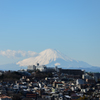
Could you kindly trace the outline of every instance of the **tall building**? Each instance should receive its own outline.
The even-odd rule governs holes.
[[[47,69],[48,68],[44,65],[39,65],[39,63],[37,63],[37,66],[33,65],[29,65],[27,69],[28,70],[37,70],[37,69],[41,71],[42,72],[46,71]]]
[[[36,66],[34,65],[29,65],[27,69],[28,70],[36,70]]]

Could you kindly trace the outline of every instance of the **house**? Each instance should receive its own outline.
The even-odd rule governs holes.
[[[72,92],[71,93],[71,100],[76,100],[80,98],[80,96],[76,93],[74,91]]]
[[[80,85],[85,83],[84,80],[80,79],[77,79],[76,81],[76,85]]]
[[[63,83],[61,82],[53,82],[53,87],[59,88],[57,87],[62,87]]]
[[[90,84],[95,84],[97,82],[93,79],[86,79],[86,82]]]
[[[71,100],[71,96],[67,95],[65,95],[64,98],[64,100]]]
[[[0,94],[6,94],[6,89],[5,88],[1,86],[0,89]]]
[[[26,94],[26,98],[32,98],[36,99],[37,98],[37,94],[32,92],[27,92]]]
[[[0,100],[12,100],[12,98],[8,96],[2,96],[1,95]]]
[[[92,75],[91,77],[88,73],[86,73],[82,75],[82,79],[92,79]]]
[[[96,80],[99,81],[100,79],[100,73],[94,73],[94,77],[98,79]]]

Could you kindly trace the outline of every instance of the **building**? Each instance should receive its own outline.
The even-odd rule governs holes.
[[[76,81],[76,85],[80,85],[85,83],[84,80],[80,79],[77,79]]]
[[[82,76],[84,72],[85,71],[83,71],[79,69],[61,69],[63,68],[59,69],[60,73],[71,75],[74,75],[74,77],[78,75],[81,76],[78,78],[82,78]]]
[[[0,100],[12,100],[12,98],[8,96],[2,96],[1,95]]]
[[[36,69],[37,71],[37,69],[41,71],[41,72],[45,72],[47,69],[48,68],[44,65],[40,65],[42,66],[37,66]]]
[[[27,69],[28,70],[36,70],[36,66],[34,65],[29,65]]]
[[[39,71],[44,72],[48,69],[47,68],[45,65],[39,65],[39,63],[37,63],[37,66],[33,65],[29,65],[27,69],[28,70],[33,70],[31,71],[37,70],[41,70]]]
[[[39,63],[37,63],[37,66],[33,65],[29,65],[27,69],[29,71],[30,70],[35,71],[36,70],[40,70],[42,72],[46,72],[44,71],[49,72],[55,72],[53,71],[59,72],[59,70],[57,66],[53,67],[47,67],[44,65],[39,65]]]

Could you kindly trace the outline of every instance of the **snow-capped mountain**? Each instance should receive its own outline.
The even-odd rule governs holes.
[[[21,66],[36,65],[38,63],[41,65],[46,65],[50,63],[55,62],[55,64],[53,66],[56,64],[57,66],[57,63],[59,63],[58,66],[60,63],[61,62],[56,62],[57,59],[61,59],[65,61],[73,61],[71,60],[73,59],[69,58],[57,50],[49,49],[47,49],[39,53],[37,57],[31,57],[18,62],[17,64],[19,64]]]
[[[46,65],[50,67],[59,66],[57,67],[68,68],[89,68],[92,66],[82,61],[77,61],[68,57],[57,50],[51,49],[47,49],[39,53],[39,55],[35,57],[31,57],[18,62],[17,64],[21,66],[36,65],[38,63],[41,65]]]
[[[28,58],[18,62],[16,64],[14,63],[2,65],[0,65],[0,69],[3,70],[15,70],[26,69],[28,65],[36,65],[38,63],[41,65],[46,65],[48,67],[53,67],[58,66],[59,68],[70,69],[83,69],[90,72],[90,71],[93,72],[100,72],[100,67],[94,66],[92,66],[85,62],[81,61],[77,61],[73,59],[68,57],[57,50],[49,49],[47,49],[43,51],[38,54],[36,55],[38,56]]]

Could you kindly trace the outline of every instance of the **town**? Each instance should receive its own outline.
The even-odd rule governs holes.
[[[86,70],[74,69],[66,69],[58,68],[56,65],[53,69],[53,67],[47,67],[44,65],[40,66],[38,62],[36,67],[35,65],[29,66],[28,65],[27,70],[21,69],[23,70],[14,71],[8,70],[10,71],[0,71],[0,100],[100,100],[100,73],[86,72],[84,71]]]

